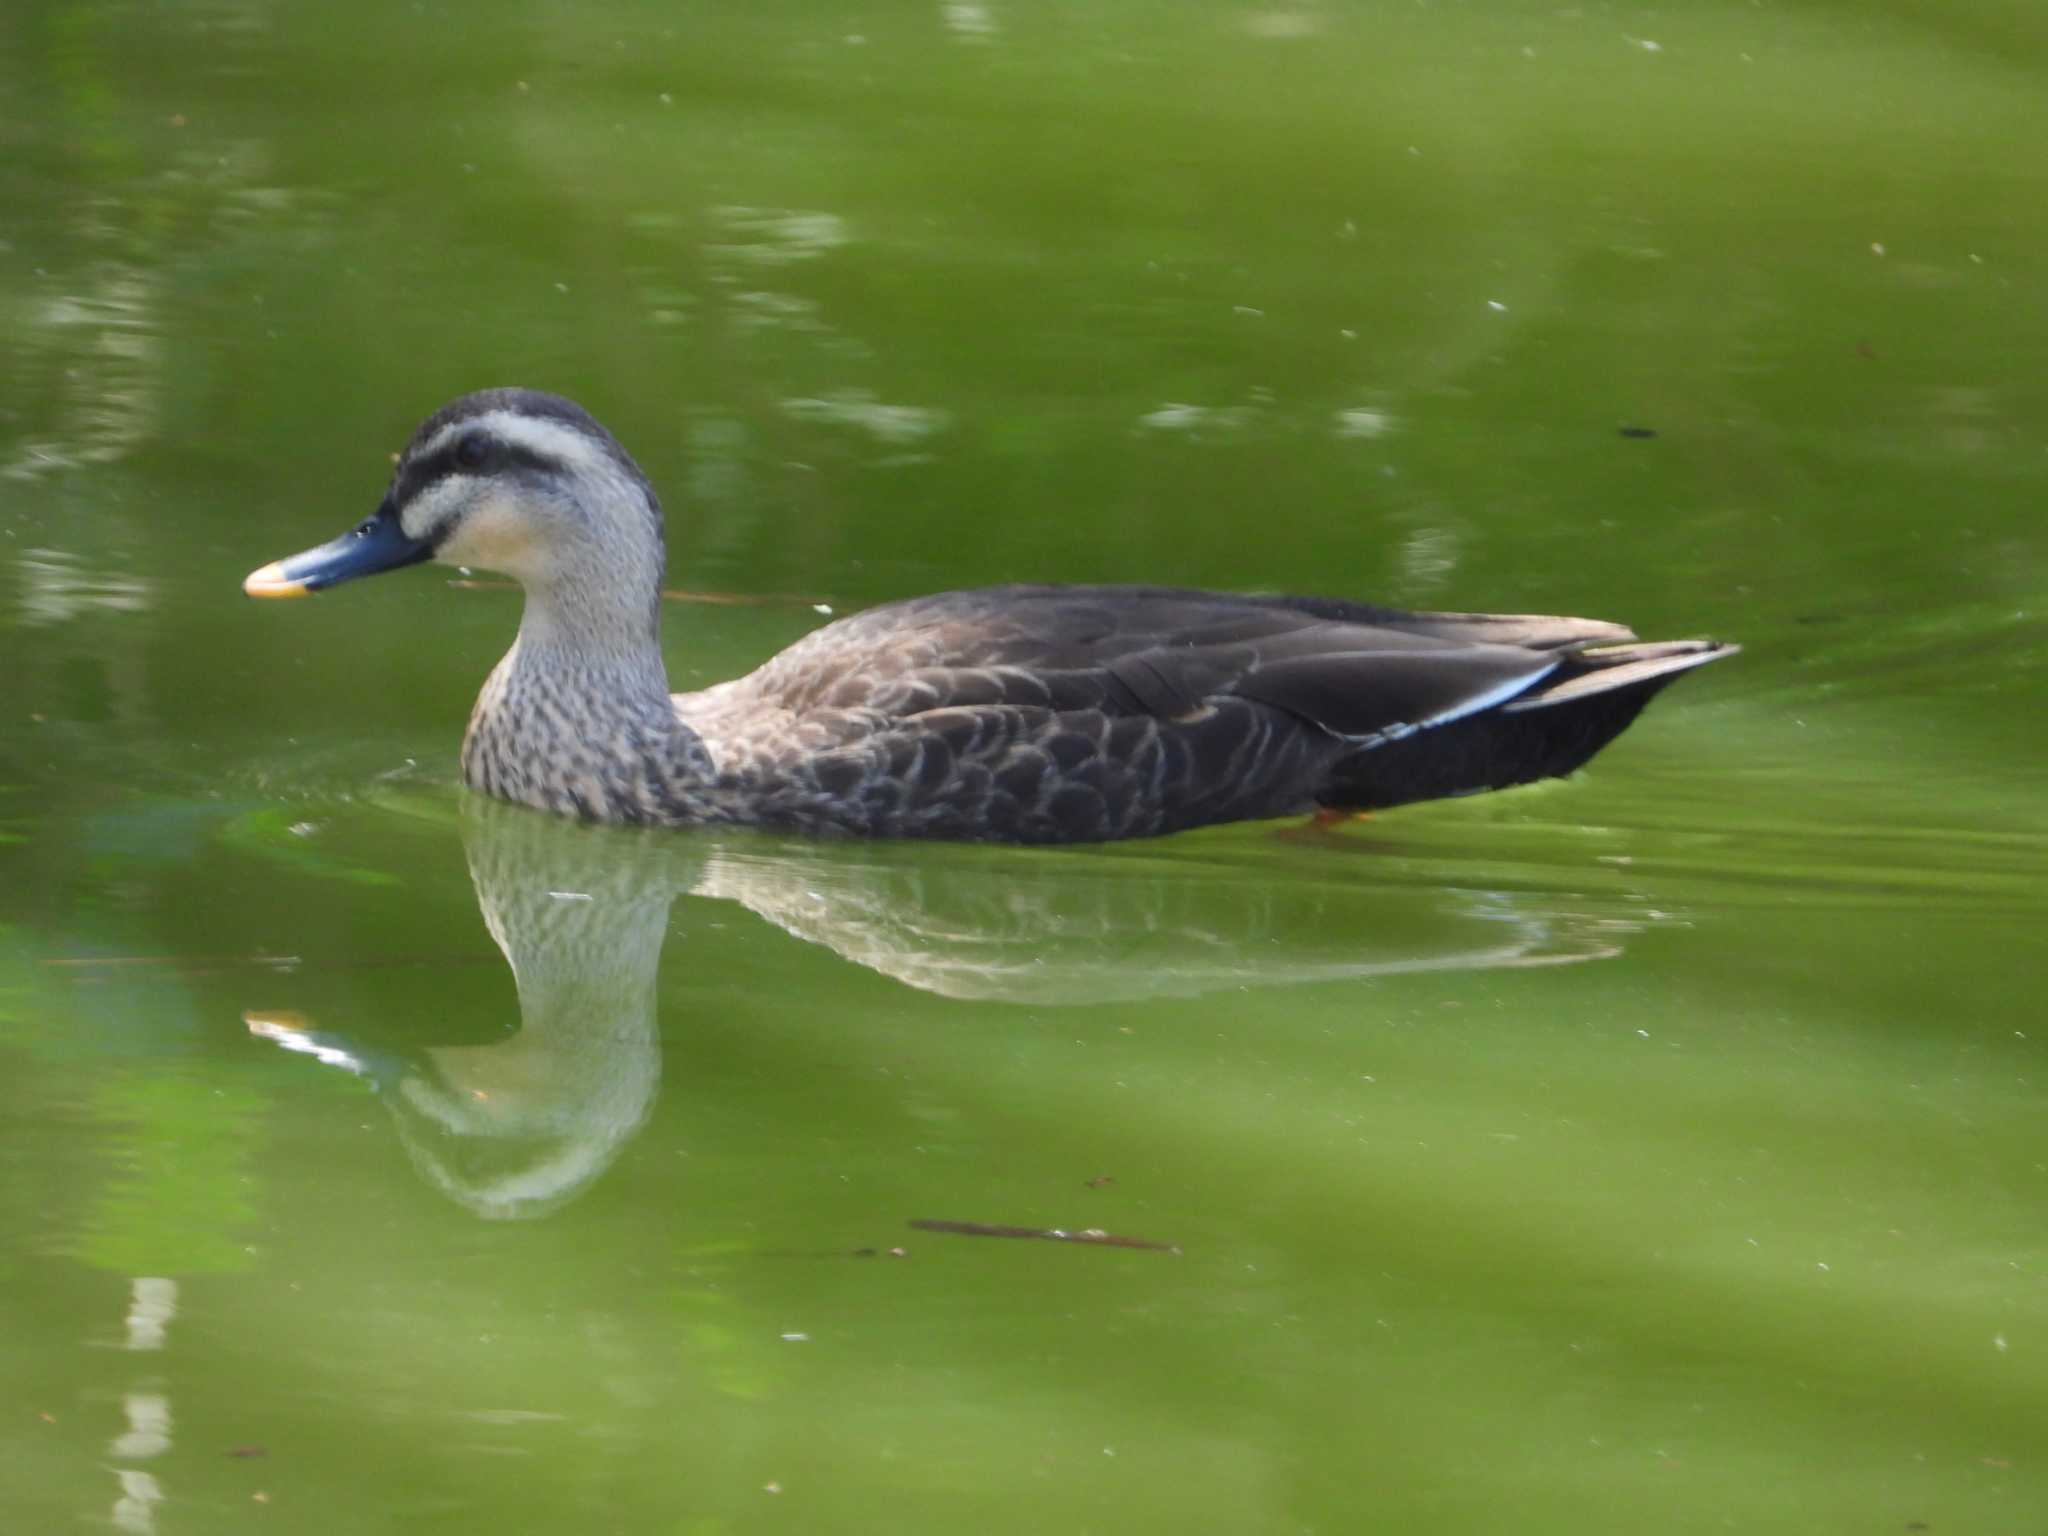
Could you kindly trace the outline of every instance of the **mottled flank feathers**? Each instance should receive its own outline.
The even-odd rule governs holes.
[[[1315,599],[1254,598],[1166,589],[1010,586],[932,596],[877,608],[821,628],[746,677],[672,700],[677,729],[664,745],[661,721],[613,719],[598,730],[584,690],[514,667],[524,692],[481,700],[465,764],[477,788],[574,814],[616,821],[753,823],[809,832],[1047,842],[1100,841],[1334,806],[1368,808],[1499,787],[1572,771],[1628,724],[1652,694],[1683,670],[1726,652],[1707,642],[1635,646],[1617,626],[1582,620],[1401,612]]]

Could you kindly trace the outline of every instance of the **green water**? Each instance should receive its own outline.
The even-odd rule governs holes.
[[[2048,1531],[2048,1019],[2041,1016],[2048,752],[2048,22],[2034,0],[1613,4],[514,4],[8,3],[0,17],[0,1528],[215,1532],[1974,1532]],[[517,595],[416,569],[302,604],[245,603],[241,575],[359,520],[413,423],[449,395],[505,382],[574,394],[635,450],[668,502],[673,587],[768,600],[669,606],[677,687],[738,673],[837,609],[999,579],[1144,580],[1615,617],[1650,635],[1739,638],[1745,655],[1683,682],[1579,779],[1481,800],[1411,807],[1325,836],[1262,826],[1064,853],[589,831],[472,803],[453,786],[465,710],[515,624]],[[959,1236],[918,1220],[1101,1231],[1174,1249]]]

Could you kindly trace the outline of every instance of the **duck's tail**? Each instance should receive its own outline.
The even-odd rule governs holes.
[[[1566,665],[1533,689],[1500,707],[1503,714],[1549,709],[1619,690],[1630,690],[1639,695],[1639,706],[1678,674],[1740,651],[1737,645],[1709,640],[1685,640],[1668,642],[1637,642],[1589,647],[1572,652]]]
[[[1327,807],[1369,809],[1507,787],[1574,772],[1626,728],[1655,694],[1686,671],[1738,652],[1740,646],[1707,640],[1602,644],[1560,649],[1562,665],[1532,689],[1496,707],[1346,756],[1334,767],[1318,799]]]

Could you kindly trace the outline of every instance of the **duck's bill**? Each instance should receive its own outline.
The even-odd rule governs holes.
[[[351,532],[322,545],[261,567],[245,578],[244,593],[256,598],[283,598],[303,596],[349,580],[423,562],[432,556],[432,545],[407,536],[395,512],[386,506]]]

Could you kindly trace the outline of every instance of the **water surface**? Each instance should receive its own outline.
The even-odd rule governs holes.
[[[0,1277],[8,1527],[332,1531],[1964,1531],[2039,1534],[2048,1505],[2048,1139],[2042,1131],[2048,392],[2048,36],[2031,4],[1377,5],[368,5],[341,12],[239,0],[155,8],[22,0],[0,31]],[[840,610],[941,587],[1007,579],[1141,580],[1622,618],[1648,634],[1739,638],[1745,655],[1684,682],[1578,779],[1479,800],[1411,807],[1325,835],[1270,825],[1060,853],[587,830],[476,804],[453,787],[461,720],[516,623],[517,594],[420,569],[294,606],[243,603],[241,574],[359,520],[415,421],[456,391],[515,381],[578,396],[636,452],[668,502],[672,588],[752,601],[669,604],[668,659],[678,688],[733,675]],[[964,1236],[916,1220],[1111,1234],[1169,1248]]]

